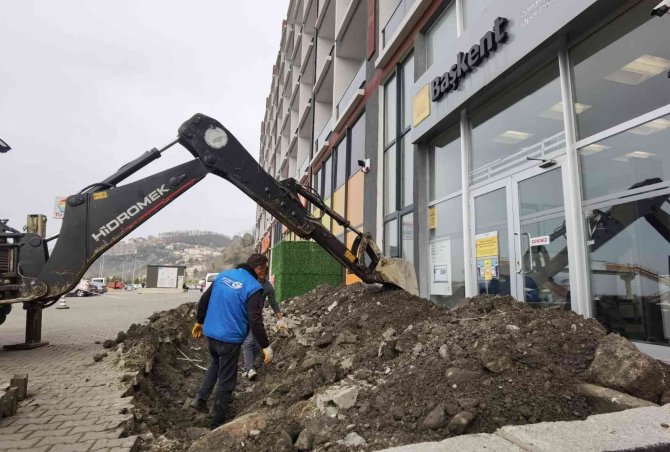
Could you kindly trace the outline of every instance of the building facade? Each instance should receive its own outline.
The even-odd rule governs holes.
[[[481,293],[505,294],[538,306],[561,306],[599,320],[609,329],[626,335],[645,351],[660,358],[670,359],[670,206],[669,202],[670,142],[670,17],[650,16],[658,1],[636,0],[311,0],[290,1],[262,128],[260,162],[277,179],[292,177],[312,186],[330,206],[347,217],[356,226],[372,232],[386,255],[412,260],[418,272],[421,295],[446,306],[461,298]],[[265,251],[281,240],[295,238],[259,208],[255,238]],[[352,241],[335,225],[323,223],[344,241]]]

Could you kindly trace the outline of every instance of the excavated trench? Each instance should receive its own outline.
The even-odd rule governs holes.
[[[590,367],[600,341],[607,335],[605,330],[598,322],[561,309],[536,309],[507,297],[481,296],[465,300],[455,309],[442,308],[404,291],[357,285],[335,288],[324,286],[282,304],[290,325],[289,333],[273,331],[274,318],[266,317],[266,326],[271,336],[276,357],[271,365],[260,368],[256,382],[239,378],[231,408],[233,419],[229,426],[206,435],[207,417],[187,407],[209,362],[206,341],[189,337],[195,314],[195,303],[154,315],[146,326],[133,325],[128,331],[121,362],[127,371],[140,370],[135,387],[135,428],[146,440],[140,447],[145,450],[248,450],[345,450],[365,448],[372,450],[417,442],[437,440],[466,433],[492,432],[504,425],[583,419],[600,411],[577,389],[582,382],[593,381]],[[640,394],[658,404],[665,384],[667,370],[654,361],[661,370],[661,387]]]

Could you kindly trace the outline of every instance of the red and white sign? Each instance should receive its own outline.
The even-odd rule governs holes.
[[[532,237],[530,239],[530,246],[533,247],[533,246],[548,245],[550,244],[550,238],[549,234],[544,236]]]

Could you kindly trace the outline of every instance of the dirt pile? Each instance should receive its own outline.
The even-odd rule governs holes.
[[[507,297],[481,296],[464,301],[451,311],[399,290],[382,289],[360,285],[338,288],[323,286],[283,304],[290,326],[289,332],[271,332],[274,321],[268,315],[266,322],[276,355],[273,364],[260,369],[256,382],[239,378],[232,406],[233,422],[196,440],[204,431],[189,427],[206,427],[206,417],[188,409],[184,402],[194,395],[204,372],[194,365],[208,366],[205,340],[190,339],[195,307],[192,303],[163,314],[147,326],[130,328],[125,343],[125,366],[139,368],[150,350],[156,356],[151,374],[136,386],[138,431],[151,431],[156,438],[145,445],[155,450],[212,450],[349,450],[353,448],[377,449],[416,442],[436,440],[465,433],[491,432],[502,425],[582,419],[595,412],[576,386],[590,378],[589,368],[599,342],[607,334],[598,322],[561,309],[536,309]]]

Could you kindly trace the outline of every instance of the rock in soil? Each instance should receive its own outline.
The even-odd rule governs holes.
[[[190,338],[196,306],[192,303],[152,316],[153,321],[145,326],[134,325],[128,330],[121,358],[127,373],[138,372],[141,377],[149,364],[153,369],[144,379],[140,378],[135,389],[136,412],[156,437],[165,435],[182,450],[307,450],[322,451],[364,447],[375,450],[418,442],[436,441],[463,433],[491,433],[503,425],[582,419],[598,412],[578,387],[589,380],[589,370],[605,330],[598,322],[561,309],[538,309],[507,297],[484,295],[461,301],[455,309],[447,309],[399,290],[356,284],[344,287],[323,286],[281,304],[291,327],[281,335],[274,331],[275,320],[270,310],[263,314],[277,364],[257,364],[258,378],[252,382],[239,377],[229,411],[231,422],[193,441],[186,431],[191,427],[207,428],[207,415],[182,408],[183,401],[196,395],[204,371],[193,364],[207,367],[210,361],[206,340]],[[652,398],[670,400],[666,365],[634,355],[629,347],[619,345],[616,352],[617,369],[641,366],[657,379],[653,387],[644,376],[643,393]],[[600,378],[597,362],[590,373]],[[158,337],[177,338],[168,343],[158,341]],[[257,437],[249,438],[250,430],[261,431]],[[636,391],[632,386],[623,392]]]

